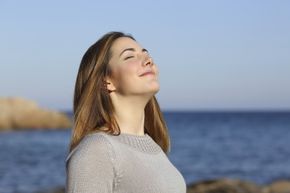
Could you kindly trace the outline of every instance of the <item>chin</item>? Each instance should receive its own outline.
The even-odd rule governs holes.
[[[144,89],[142,93],[144,93],[142,95],[146,96],[144,95],[152,97],[153,96],[157,93],[158,93],[159,89],[159,87],[153,87],[155,88],[152,87],[150,88],[148,88]]]
[[[134,85],[134,89],[136,94],[139,93],[137,94],[146,95],[153,95],[157,93],[160,89],[159,83],[150,83],[152,84],[143,85],[145,84],[138,86]]]
[[[152,88],[152,93],[154,94],[158,93],[158,92],[160,89],[159,85],[154,88]]]

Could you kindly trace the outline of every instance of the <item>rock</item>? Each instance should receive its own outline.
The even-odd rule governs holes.
[[[187,187],[187,193],[290,193],[290,181],[282,180],[273,183],[267,186],[267,185],[263,187],[257,185],[251,182],[239,180],[229,179],[224,178],[226,179],[207,180],[194,183],[193,183]],[[64,193],[66,188],[62,187],[56,187],[51,189],[35,192],[36,193]]]
[[[208,180],[195,183],[192,184],[187,187],[187,193],[262,193],[262,188],[259,186],[251,182],[238,180],[230,179],[219,179],[215,180]]]
[[[64,113],[46,109],[41,108],[33,101],[18,97],[8,97],[6,98],[0,97],[0,130],[23,129],[23,128],[32,129],[42,129],[47,128],[51,129],[60,128],[69,128],[72,126],[72,122],[70,118]]]
[[[290,181],[285,180],[282,180],[274,182],[273,183],[263,188],[263,193],[290,193]]]
[[[65,193],[65,188],[63,187],[55,187],[55,188],[47,190],[42,191],[38,191],[34,193]]]

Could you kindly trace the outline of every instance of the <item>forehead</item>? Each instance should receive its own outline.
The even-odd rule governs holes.
[[[121,53],[124,49],[129,48],[141,48],[141,46],[134,40],[130,38],[126,37],[121,37],[117,39],[116,39],[112,45],[111,50],[113,54],[117,54]]]

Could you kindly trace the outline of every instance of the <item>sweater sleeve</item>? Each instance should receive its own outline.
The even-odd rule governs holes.
[[[66,189],[66,193],[113,193],[114,177],[114,168],[113,164],[112,155],[110,147],[111,147],[109,143],[105,137],[100,135],[92,135],[90,136],[86,136],[77,147],[76,149],[71,152],[66,161],[67,167]]]

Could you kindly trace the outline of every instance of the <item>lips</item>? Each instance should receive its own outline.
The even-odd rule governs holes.
[[[149,75],[150,74],[154,75],[155,73],[152,71],[146,71],[139,76],[142,76]]]

